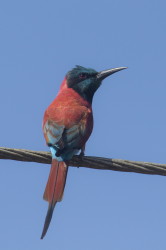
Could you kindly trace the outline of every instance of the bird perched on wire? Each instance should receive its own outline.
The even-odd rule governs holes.
[[[92,102],[94,94],[101,84],[103,79],[121,70],[126,69],[126,67],[122,67],[110,69],[98,72],[94,69],[77,66],[67,73],[60,87],[58,95],[46,110],[45,112],[42,126],[45,139],[47,144],[50,149],[52,156],[52,164],[48,180],[43,197],[49,204],[41,239],[44,237],[48,229],[56,203],[62,200],[68,169],[68,161],[81,150],[80,155],[83,156],[86,142],[91,134],[93,126]]]

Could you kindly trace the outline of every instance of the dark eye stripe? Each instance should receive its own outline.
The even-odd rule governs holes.
[[[88,74],[84,73],[80,73],[79,77],[80,79],[84,79],[88,77]]]
[[[77,85],[79,82],[84,81],[84,80],[90,78],[90,77],[94,77],[98,74],[96,73],[98,72],[92,73],[83,72],[81,73],[76,76],[72,76],[72,77],[69,75],[67,75],[67,83],[69,88],[73,88],[72,87]]]
[[[92,74],[86,73],[80,73],[79,78],[82,79],[88,78],[91,77],[95,77],[97,73],[90,73]]]

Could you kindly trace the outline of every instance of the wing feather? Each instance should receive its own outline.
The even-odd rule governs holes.
[[[64,115],[64,119],[61,119],[61,121],[65,125],[60,125],[59,123],[60,119],[54,119],[54,121],[49,118],[48,119],[45,123],[43,129],[47,144],[50,144],[64,152],[64,150],[73,149],[81,149],[90,135],[92,130],[92,126],[90,126],[87,124],[93,124],[92,117],[92,115],[87,108],[83,107],[80,107],[83,109],[78,112],[74,109],[69,109],[68,111],[68,115],[66,114]],[[91,118],[91,122],[89,123],[89,122]]]

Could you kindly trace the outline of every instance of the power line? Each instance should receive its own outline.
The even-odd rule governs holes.
[[[72,160],[70,161],[69,162],[69,166],[78,167],[84,167],[93,169],[108,170],[127,172],[132,172],[146,174],[158,175],[162,175],[165,176],[166,174],[166,164],[161,164],[145,162],[134,161],[115,159],[104,158],[100,157],[84,156],[85,157],[74,156]],[[28,150],[22,149],[14,149],[10,148],[0,147],[0,159],[7,159],[20,161],[31,162],[35,162],[39,163],[50,164],[51,162],[51,155],[49,152],[37,151]]]

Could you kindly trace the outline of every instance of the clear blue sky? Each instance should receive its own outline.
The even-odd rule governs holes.
[[[99,70],[128,65],[128,69],[112,76],[105,80],[95,96],[93,105],[95,124],[93,133],[87,145],[86,154],[98,156],[132,160],[166,163],[166,97],[165,63],[166,57],[166,34],[165,30],[166,20],[165,12],[166,4],[164,0],[116,1],[105,0],[99,1],[79,0],[61,1],[28,1],[9,0],[0,2],[0,77],[1,89],[0,93],[1,121],[0,130],[1,146],[39,150],[47,150],[41,128],[41,124],[44,111],[56,95],[60,84],[66,72],[77,64]],[[42,198],[49,171],[49,165],[1,160],[0,167],[0,249],[7,250],[49,250],[53,249],[64,250],[104,250],[148,250],[166,250],[166,177],[85,169],[70,168],[63,202],[57,205],[52,222],[47,235],[44,240],[40,240],[41,233],[47,208],[47,203]]]

